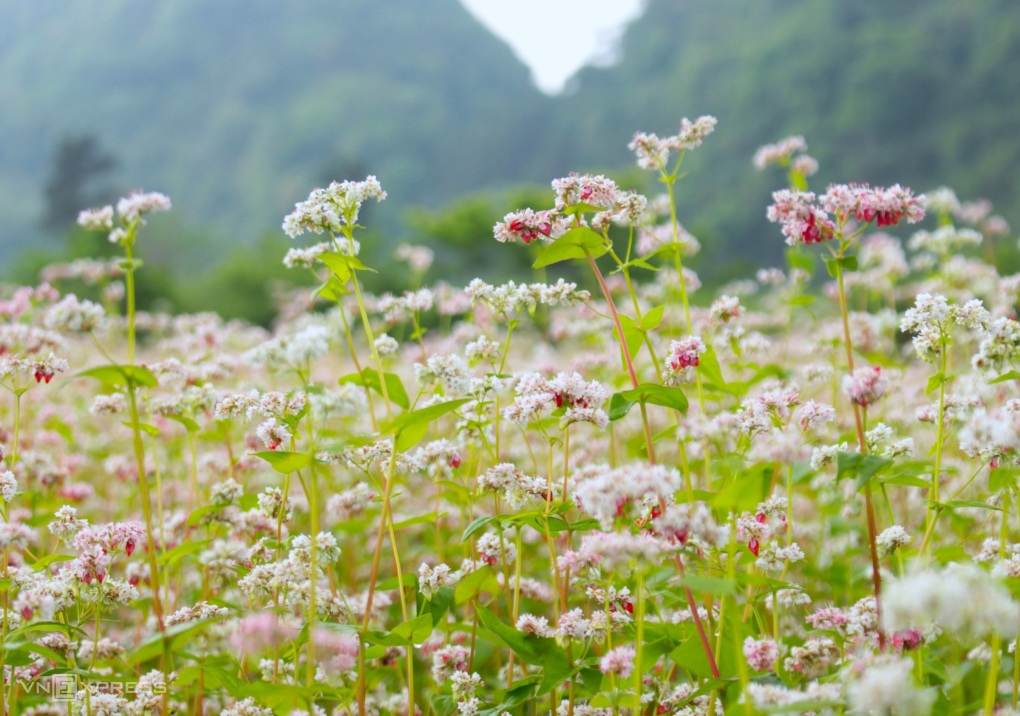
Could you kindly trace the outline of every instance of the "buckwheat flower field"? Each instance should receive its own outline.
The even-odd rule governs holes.
[[[712,137],[716,119],[702,116],[667,138],[639,132],[629,147],[666,192],[655,199],[624,191],[604,175],[555,178],[549,204],[510,212],[488,238],[532,255],[540,277],[572,264],[591,291],[569,282],[437,284],[398,296],[368,294],[362,284],[371,267],[359,260],[359,210],[387,196],[374,176],[315,189],[284,219],[277,261],[315,275],[319,289],[290,295],[272,332],[206,314],[169,316],[136,311],[136,288],[146,280],[147,216],[172,209],[168,196],[139,192],[79,215],[80,225],[107,234],[122,258],[48,267],[41,285],[20,288],[0,301],[0,509],[3,699],[8,714],[255,716],[384,714],[613,716],[624,715],[1018,713],[1020,595],[1020,371],[1019,275],[1000,276],[986,246],[1010,231],[986,202],[962,203],[948,187],[923,195],[903,186],[835,185],[808,191],[817,165],[799,136],[759,149],[753,163],[777,179],[772,204],[761,208],[788,249],[785,268],[764,268],[715,297],[701,295],[696,239],[682,227],[675,200],[684,155]],[[433,258],[427,247],[404,246],[398,258],[422,276]],[[61,290],[70,278],[102,286],[103,306]]]

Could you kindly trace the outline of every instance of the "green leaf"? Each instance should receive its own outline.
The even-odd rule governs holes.
[[[239,679],[223,667],[203,662],[203,663],[186,666],[178,671],[178,675],[175,681],[175,685],[188,685],[196,683],[201,678],[206,689],[214,689],[223,688],[229,691],[237,687],[240,683]]]
[[[919,476],[903,473],[898,473],[892,475],[880,477],[874,480],[878,483],[884,485],[907,486],[928,489],[931,485],[930,481]]]
[[[347,256],[347,264],[354,270],[367,271],[374,273],[379,273],[374,269],[372,269],[367,266],[356,256]]]
[[[384,373],[383,378],[390,401],[405,409],[411,407],[408,395],[398,375],[391,373]],[[371,388],[380,395],[384,395],[377,371],[371,368],[365,368],[359,373],[350,374],[339,379],[340,384],[352,383],[361,386]]]
[[[603,209],[597,206],[592,205],[585,202],[579,202],[566,207],[562,211],[563,215],[570,216],[579,214],[604,211]]]
[[[995,469],[990,470],[988,474],[989,488],[992,492],[997,492],[1004,489],[1008,489],[1017,485],[1020,474],[1016,469],[1010,469],[1000,465],[1000,467]]]
[[[438,626],[454,601],[454,589],[449,587],[442,587],[427,600],[423,599],[418,611],[419,614],[430,614],[434,628]]]
[[[402,638],[406,638],[409,642],[415,645],[419,645],[429,638],[432,632],[433,624],[431,615],[425,615],[418,616],[395,627],[391,633]]]
[[[516,681],[513,688],[507,690],[500,705],[493,711],[500,713],[513,709],[522,704],[535,697],[540,680],[539,676],[531,676],[524,679]]]
[[[586,258],[586,251],[596,258],[608,252],[605,238],[588,227],[575,227],[545,247],[534,263],[533,268],[542,268],[568,259]]]
[[[144,423],[140,422],[136,424],[129,421],[122,421],[122,425],[129,428],[135,427],[149,435],[155,437],[161,433],[158,428],[148,423]]]
[[[815,254],[795,248],[789,248],[786,253],[787,263],[791,269],[799,269],[804,271],[809,274],[813,274],[815,266]]]
[[[27,624],[12,631],[8,634],[8,639],[15,639],[20,637],[25,634],[37,632],[60,632],[72,639],[79,638],[87,638],[88,636],[86,632],[78,627],[60,622],[50,621],[39,621]]]
[[[887,469],[893,464],[892,460],[872,455],[862,455],[858,453],[840,452],[837,455],[837,481],[849,476],[856,476],[856,490],[860,491],[879,473]]]
[[[29,565],[32,570],[37,572],[42,570],[52,564],[74,560],[76,557],[72,555],[52,554],[41,558]]]
[[[757,504],[765,499],[771,484],[772,470],[770,465],[759,469],[752,469],[734,475],[732,482],[716,494],[712,499],[712,505],[722,511],[744,512],[754,509]]]
[[[984,502],[975,500],[954,500],[943,504],[945,508],[951,510],[962,508],[973,508],[1004,511],[1004,508]]]
[[[644,258],[636,258],[624,264],[622,264],[611,272],[612,274],[620,273],[627,269],[634,267],[643,268],[652,271],[659,271],[661,268],[648,263]]]
[[[632,359],[635,359],[645,338],[645,330],[629,317],[621,314],[619,317],[623,330],[628,352]],[[619,333],[615,326],[613,328],[613,334],[617,341],[619,341]]]
[[[398,451],[407,451],[423,438],[427,431],[429,423],[455,410],[469,401],[471,399],[458,399],[437,404],[421,409],[412,411],[398,417],[380,430],[381,434],[392,434],[397,436],[396,445]]]
[[[334,276],[330,276],[329,279],[316,289],[312,297],[319,296],[326,300],[339,303],[343,296],[349,293],[345,285]]]
[[[428,614],[423,614],[400,624],[388,633],[379,631],[367,631],[364,638],[366,643],[388,646],[418,646],[431,635],[433,627],[432,616]]]
[[[210,515],[218,513],[223,509],[223,505],[207,505],[192,511],[187,519],[186,524],[188,526],[197,526],[202,524],[204,518]]]
[[[611,397],[609,417],[612,422],[625,416],[636,403],[649,403],[674,409],[684,414],[688,407],[688,400],[679,388],[647,383],[640,385],[636,388],[616,393]]]
[[[1020,372],[1013,370],[1011,370],[989,381],[989,384],[994,384],[1014,380],[1020,380]]]
[[[196,433],[201,430],[201,426],[194,419],[181,415],[165,415],[164,417],[179,423],[184,426],[189,433]]]
[[[670,658],[674,663],[698,677],[706,679],[712,677],[712,670],[705,651],[702,644],[697,636],[693,636],[670,653]]]
[[[69,443],[75,443],[75,438],[74,432],[69,424],[56,415],[51,415],[45,422],[46,429],[56,432]]]
[[[66,665],[67,661],[67,656],[41,644],[29,641],[23,642],[12,641],[9,639],[3,645],[4,650],[11,654],[16,654],[35,655],[42,656],[57,664]],[[14,660],[8,657],[7,662],[12,665],[26,665],[36,659],[28,657],[22,664],[15,664]]]
[[[566,653],[556,642],[554,638],[545,638],[521,632],[505,624],[490,611],[483,606],[476,604],[475,610],[483,627],[494,636],[499,643],[510,649],[523,661],[534,664],[542,664],[550,657],[561,657],[566,661]]]
[[[183,542],[171,550],[158,556],[157,562],[162,565],[170,565],[178,561],[186,556],[200,552],[213,540],[209,539],[202,539],[204,540],[188,541]]]
[[[289,474],[310,467],[314,462],[314,456],[310,454],[306,453],[279,451],[263,451],[254,453],[254,455],[266,461],[278,472],[282,474]]]
[[[838,260],[834,258],[826,258],[824,259],[827,271],[830,277],[837,278],[838,274]]]
[[[462,536],[462,541],[466,541],[475,534],[482,531],[490,524],[494,523],[499,524],[499,518],[495,516],[483,516],[474,519],[465,530]]]
[[[324,264],[332,271],[333,275],[341,285],[345,285],[350,279],[353,273],[348,257],[335,252],[327,252],[317,256],[318,260]]]
[[[929,377],[926,385],[925,394],[927,395],[937,390],[943,385],[949,382],[953,376],[948,376],[944,373],[940,372]]]
[[[661,305],[652,308],[643,316],[641,324],[646,331],[655,329],[661,324],[664,314],[665,307]]]
[[[706,351],[700,356],[699,361],[698,370],[704,380],[722,389],[726,384],[717,356],[711,345],[706,344]]]
[[[157,657],[164,652],[164,647],[168,650],[172,648],[173,642],[183,637],[191,637],[200,633],[221,620],[214,618],[195,622],[190,622],[169,627],[163,632],[155,635],[143,641],[128,658],[128,664],[136,665]]]
[[[800,700],[795,702],[777,706],[773,706],[757,707],[757,710],[768,714],[779,713],[794,713],[801,714],[806,712],[833,711],[843,703],[814,699]]]
[[[106,383],[119,386],[138,385],[146,387],[158,387],[158,381],[148,368],[144,366],[126,365],[104,365],[82,371],[71,377],[91,377]]]
[[[125,272],[139,270],[144,264],[143,260],[138,258],[120,258],[117,262],[117,266]]]
[[[728,595],[737,593],[737,587],[733,580],[699,575],[686,575],[680,581],[681,586],[690,588],[692,591],[700,593],[708,593],[716,595]]]
[[[454,597],[456,604],[461,605],[473,599],[483,591],[495,596],[500,593],[500,585],[492,568],[486,565],[460,579],[454,591]]]
[[[844,272],[855,272],[859,270],[858,258],[854,255],[850,254],[839,258],[826,258],[825,262],[828,273],[833,278],[838,278],[838,270],[841,266]]]
[[[447,512],[438,513],[434,511],[429,513],[415,516],[393,524],[393,529],[397,530],[421,524],[433,524],[447,516]]]

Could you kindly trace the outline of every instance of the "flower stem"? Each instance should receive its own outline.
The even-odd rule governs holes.
[[[634,388],[638,387],[639,383],[619,316],[610,292],[600,271],[591,253],[585,247],[584,252],[591,268],[597,279],[611,313],[630,379]],[[652,435],[645,405],[642,400],[641,405],[642,420],[644,428],[648,458],[651,463],[655,465],[656,461],[652,440]]]
[[[871,484],[864,485],[866,517],[872,566],[872,579],[876,602],[876,613],[881,624],[881,578],[876,539],[877,531]],[[844,333],[844,345],[846,353],[848,370],[851,377],[854,371],[852,340],[850,332],[842,262],[836,261],[837,280],[841,314]],[[868,454],[860,406],[851,401],[853,411],[860,455]],[[879,628],[879,649],[885,649],[885,633]]]
[[[921,546],[920,555],[924,555],[928,545],[930,534],[939,515],[939,511],[937,507],[940,497],[941,463],[945,427],[944,422],[946,373],[948,356],[948,346],[945,341],[941,342],[940,370],[941,380],[940,379],[935,450],[935,460],[931,486],[929,492],[929,503],[927,511],[928,528],[926,530],[925,539]]]

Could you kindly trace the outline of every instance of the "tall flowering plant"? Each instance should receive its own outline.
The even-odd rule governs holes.
[[[923,197],[901,187],[831,186],[821,196],[808,192],[817,165],[798,136],[759,149],[754,164],[782,167],[790,184],[767,211],[792,247],[789,268],[766,268],[707,297],[695,271],[699,241],[680,224],[676,193],[684,154],[709,138],[716,121],[704,116],[665,138],[638,133],[630,149],[664,192],[657,198],[623,190],[608,176],[572,174],[554,181],[548,207],[510,212],[492,231],[498,242],[528,245],[543,272],[575,260],[590,270],[590,291],[562,278],[524,283],[479,277],[464,286],[428,282],[432,253],[403,245],[396,256],[411,267],[414,290],[375,295],[364,287],[363,204],[387,198],[375,177],[316,188],[282,222],[291,243],[282,260],[315,283],[280,296],[280,319],[269,329],[225,321],[212,314],[172,316],[138,310],[134,300],[146,219],[170,205],[164,195],[137,193],[114,205],[84,212],[81,221],[123,247],[121,259],[49,266],[45,283],[0,294],[0,384],[11,398],[0,403],[0,674],[7,713],[291,715],[713,715],[727,713],[1013,713],[1020,702],[1018,525],[1020,326],[1020,277],[1000,275],[979,245],[1008,230],[983,202],[962,202],[944,187]],[[832,282],[813,285],[811,253],[823,251]],[[73,278],[101,294],[103,305],[62,291]],[[937,224],[902,240],[893,235],[928,212]]]

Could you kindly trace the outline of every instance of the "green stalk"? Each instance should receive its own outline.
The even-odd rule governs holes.
[[[881,577],[877,549],[877,531],[871,486],[869,482],[864,488],[866,515],[872,570],[872,579],[876,602],[876,611],[879,623],[881,622]],[[852,377],[854,370],[852,340],[850,332],[842,262],[836,261],[836,269],[840,308],[844,334],[844,343],[849,373]],[[867,448],[862,417],[860,407],[851,401],[854,416],[860,454],[867,455]],[[885,633],[879,629],[879,645],[882,650],[885,646]],[[842,258],[842,250],[838,258]]]
[[[633,387],[637,388],[639,383],[619,316],[610,292],[600,271],[590,251],[583,249],[590,266],[598,281],[611,313],[614,322],[626,365]],[[650,462],[655,465],[656,461],[652,440],[652,434],[647,415],[647,411],[644,401],[641,401],[641,411],[646,441],[647,454]]]
[[[945,387],[948,356],[948,343],[943,339],[940,343],[941,350],[940,363],[940,371],[942,378],[939,387],[939,392],[935,454],[935,461],[931,487],[929,493],[929,503],[927,511],[928,528],[920,552],[923,557],[928,545],[930,533],[938,517],[939,511],[936,507],[940,496],[941,464],[944,436]]]
[[[986,716],[990,716],[994,713],[994,709],[996,700],[996,688],[998,681],[1000,663],[1001,641],[1000,637],[997,633],[992,635],[992,655],[986,678],[984,692],[983,709],[982,713]]]

